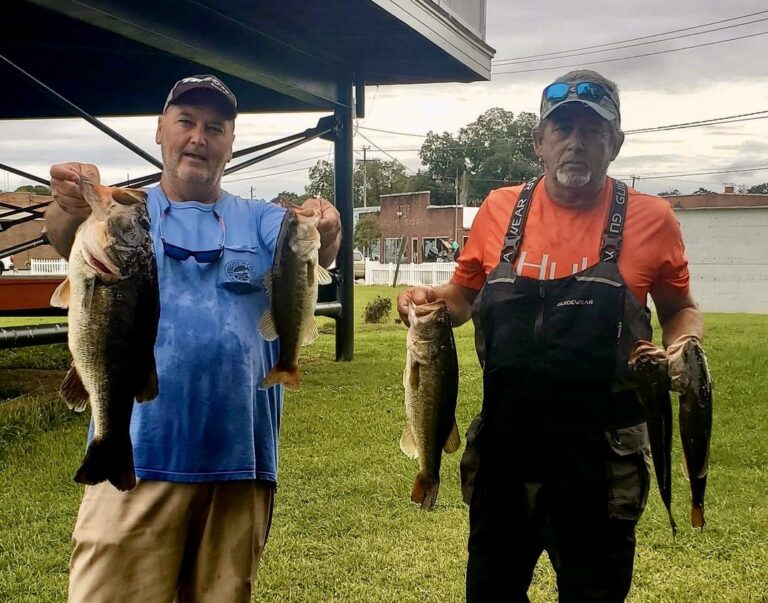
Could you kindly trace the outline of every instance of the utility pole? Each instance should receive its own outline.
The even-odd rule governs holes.
[[[370,146],[362,145],[363,157],[363,207],[367,207],[367,170],[366,166],[367,156],[367,150],[370,149]]]
[[[634,175],[631,176],[632,180],[632,188],[636,187],[635,186],[635,182],[637,177]]]
[[[253,186],[250,186],[250,198],[252,201],[253,197]]]

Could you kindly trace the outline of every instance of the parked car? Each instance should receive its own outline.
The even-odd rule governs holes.
[[[354,273],[354,279],[361,279],[365,278],[365,259],[363,253],[356,249],[353,251]]]

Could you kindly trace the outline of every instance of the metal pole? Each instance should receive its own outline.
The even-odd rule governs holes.
[[[13,327],[0,328],[0,349],[4,349],[28,346],[62,343],[67,342],[68,325],[65,323],[56,323],[48,325],[36,325]]]
[[[363,153],[363,207],[367,207],[367,150],[371,147],[363,145],[362,149]]]
[[[345,108],[335,109],[335,114],[341,125],[336,135],[334,144],[335,188],[335,204],[340,213],[342,228],[342,241],[340,250],[336,260],[340,277],[339,296],[343,311],[336,322],[336,361],[351,361],[354,353],[354,296],[353,249],[353,107],[352,91],[353,84],[351,80],[340,82],[341,91],[340,98]]]

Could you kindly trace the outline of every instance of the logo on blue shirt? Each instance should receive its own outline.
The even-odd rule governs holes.
[[[234,260],[227,263],[225,267],[225,272],[230,281],[236,282],[247,283],[251,281],[253,273],[253,268],[250,262],[243,260]]]

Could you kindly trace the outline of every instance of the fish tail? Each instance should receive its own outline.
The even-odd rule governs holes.
[[[691,523],[692,527],[701,529],[702,531],[706,523],[704,518],[704,514],[703,503],[701,504],[693,504],[691,508]]]
[[[298,389],[300,386],[300,377],[298,368],[287,368],[283,367],[278,364],[267,374],[261,384],[263,388],[268,388],[278,384],[281,384],[290,389]]]
[[[421,505],[422,510],[433,510],[437,499],[440,483],[439,478],[429,478],[424,471],[420,471],[416,476],[412,490],[411,501]]]
[[[75,476],[75,482],[90,485],[94,485],[107,480],[113,484],[118,490],[125,491],[133,489],[136,484],[136,479],[134,467],[132,445],[129,437],[121,439],[93,439],[88,448],[82,464]]]
[[[667,510],[669,520],[671,529],[672,531],[673,539],[675,539],[676,538],[677,526],[672,513],[671,506],[667,506],[666,510]]]

